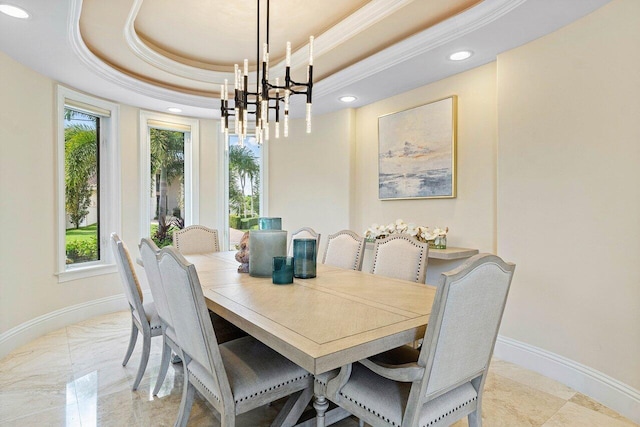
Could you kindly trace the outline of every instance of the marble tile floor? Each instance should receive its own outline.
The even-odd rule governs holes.
[[[181,396],[182,382],[182,364],[172,365],[160,393],[155,397],[150,394],[158,373],[161,349],[161,338],[152,338],[152,351],[147,369],[138,390],[134,392],[130,389],[138,366],[141,344],[140,338],[128,366],[122,367],[121,362],[127,347],[130,328],[130,314],[124,311],[94,318],[45,335],[16,350],[0,361],[0,426],[172,426],[175,420]],[[557,382],[504,361],[493,360],[485,390],[483,417],[485,426],[577,426],[620,427],[637,425],[606,407]],[[240,416],[236,425],[251,427],[268,426],[276,415],[282,402],[259,408]],[[189,421],[189,426],[218,426],[219,422],[210,406],[197,397]],[[358,426],[357,419],[350,417],[335,425],[341,427]],[[457,427],[468,426],[464,420],[453,425]]]

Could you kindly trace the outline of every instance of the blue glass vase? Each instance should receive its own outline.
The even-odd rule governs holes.
[[[294,270],[294,277],[304,279],[316,277],[316,255],[317,241],[314,239],[294,239],[293,242]]]
[[[293,283],[293,275],[294,261],[293,257],[283,256],[278,256],[273,258],[273,265],[272,282],[275,284],[289,284]]]
[[[259,230],[282,230],[282,223],[281,218],[277,217],[259,217]]]

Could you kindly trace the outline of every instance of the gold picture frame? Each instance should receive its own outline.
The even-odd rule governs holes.
[[[456,198],[457,103],[457,96],[453,95],[426,104],[378,117],[378,158],[379,200],[387,200],[446,198]]]

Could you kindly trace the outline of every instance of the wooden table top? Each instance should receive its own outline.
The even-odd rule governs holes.
[[[423,337],[436,291],[435,287],[318,264],[316,279],[295,279],[291,285],[274,285],[270,278],[260,278],[237,272],[238,263],[234,259],[235,251],[184,256],[196,266],[208,308],[216,312],[313,374],[318,374],[373,355]]]

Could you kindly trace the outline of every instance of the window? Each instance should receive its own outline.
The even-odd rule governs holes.
[[[265,171],[263,165],[265,164],[266,146],[256,142],[255,138],[248,136],[242,144],[236,135],[230,135],[226,155],[227,165],[226,169],[227,173],[226,181],[228,185],[226,191],[226,208],[228,221],[227,236],[226,242],[231,250],[237,248],[241,238],[246,231],[253,228],[257,228],[258,218],[266,211],[263,205],[264,199],[264,185]]]
[[[150,237],[161,247],[171,244],[173,231],[185,226],[198,223],[198,178],[199,124],[198,120],[148,112],[140,112],[141,182],[142,194],[141,237]]]
[[[118,109],[117,105],[58,86],[58,153],[57,157],[58,211],[58,275],[60,282],[116,271],[109,245],[110,232],[118,232],[120,223],[119,166],[119,144],[117,139]]]

